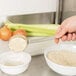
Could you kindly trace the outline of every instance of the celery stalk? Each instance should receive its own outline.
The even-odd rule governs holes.
[[[53,33],[49,34],[43,33],[37,33],[31,32],[29,33],[28,31],[27,36],[46,36],[44,37],[49,36],[53,36],[55,34]]]
[[[33,25],[29,24],[16,24],[10,23],[6,23],[7,26],[11,29],[15,30],[20,29],[24,29],[25,31],[29,31],[27,32],[28,36],[50,36],[55,35],[56,29],[59,27],[53,24],[31,24]]]

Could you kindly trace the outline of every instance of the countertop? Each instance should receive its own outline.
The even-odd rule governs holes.
[[[46,63],[43,55],[39,55],[37,56],[33,56],[32,59],[31,63],[28,69],[26,69],[28,70],[23,73],[19,75],[15,75],[18,76],[58,76],[60,75],[56,73],[50,69]],[[0,71],[0,76],[10,76],[12,75],[8,75]]]

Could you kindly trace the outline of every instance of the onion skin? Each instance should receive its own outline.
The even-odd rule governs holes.
[[[12,31],[8,28],[6,27],[8,26],[3,26],[0,30],[0,38],[5,41],[9,40],[10,39],[12,35]]]
[[[19,29],[15,31],[14,30],[13,35],[22,35],[26,36],[27,34],[25,30]]]

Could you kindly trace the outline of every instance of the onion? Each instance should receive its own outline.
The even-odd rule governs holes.
[[[13,35],[19,35],[17,34],[22,35],[26,36],[27,34],[25,30],[19,29],[15,31],[14,30]]]
[[[9,40],[12,35],[12,31],[8,28],[6,27],[8,26],[3,26],[0,30],[0,37],[1,39],[6,41]]]

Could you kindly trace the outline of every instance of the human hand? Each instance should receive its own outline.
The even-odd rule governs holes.
[[[76,40],[76,16],[71,16],[73,17],[70,17],[64,20],[58,29],[55,37],[55,42],[58,43],[60,39],[63,41],[69,40],[68,41],[72,40]]]

